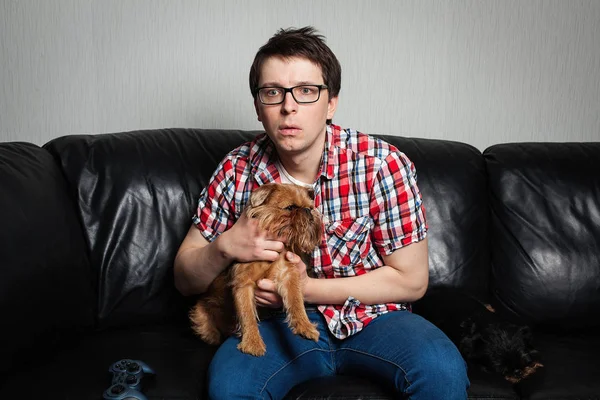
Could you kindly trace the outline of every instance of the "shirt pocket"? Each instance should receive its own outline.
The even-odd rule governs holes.
[[[330,253],[332,262],[332,266],[335,276],[351,276],[356,275],[356,267],[361,266],[370,246],[369,240],[370,220],[368,216],[364,216],[354,219],[347,219],[335,221],[326,226],[327,239],[328,249]]]

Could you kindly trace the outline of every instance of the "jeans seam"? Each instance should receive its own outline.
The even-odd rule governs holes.
[[[330,357],[331,364],[334,372],[337,375],[338,370],[336,360],[334,347],[332,343],[331,336],[328,331],[327,338],[327,340],[329,349]]]
[[[345,350],[350,351],[371,357],[375,358],[379,360],[390,364],[401,370],[403,373],[405,382],[407,383],[407,388],[406,386],[407,391],[410,388],[411,384],[407,377],[407,373],[405,369],[401,366],[398,364],[394,362],[379,356],[366,352],[354,349],[348,348],[341,348],[335,351]],[[410,399],[410,396],[407,398]]]
[[[317,348],[313,348],[315,349],[310,349],[303,352],[299,354],[295,357],[283,365],[268,378],[265,382],[259,393],[262,398],[262,395],[266,387],[272,378],[274,377],[281,371],[289,365],[304,355],[314,351],[327,352],[328,350],[319,349]],[[328,351],[331,352],[331,350]]]

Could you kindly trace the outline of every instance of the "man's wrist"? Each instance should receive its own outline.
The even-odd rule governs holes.
[[[303,292],[304,300],[305,303],[315,303],[314,298],[315,282],[319,279],[315,278],[307,277]]]
[[[224,264],[229,265],[234,261],[234,257],[231,253],[230,248],[228,244],[228,232],[224,232],[215,239],[213,243],[215,247],[216,253],[220,260],[219,260],[218,264]]]

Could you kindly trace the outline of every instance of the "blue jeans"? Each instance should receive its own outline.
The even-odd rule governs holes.
[[[282,399],[295,385],[313,378],[336,375],[351,375],[363,377],[387,386],[400,398],[445,400],[466,399],[469,384],[464,361],[454,344],[436,327],[421,317],[408,311],[390,312],[375,319],[360,332],[344,340],[337,339],[329,333],[323,316],[316,310],[307,312],[311,321],[317,323],[320,334],[319,342],[305,339],[292,333],[285,322],[283,313],[259,322],[259,328],[267,349],[265,356],[256,357],[242,353],[236,348],[240,338],[233,336],[227,339],[217,351],[210,365],[208,374],[209,398],[213,400],[228,399]]]

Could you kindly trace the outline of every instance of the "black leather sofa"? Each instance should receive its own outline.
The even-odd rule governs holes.
[[[107,369],[113,361],[125,358],[143,360],[155,370],[155,378],[145,380],[143,392],[151,399],[205,399],[205,372],[215,349],[191,334],[186,315],[191,302],[176,291],[173,282],[173,258],[188,228],[198,195],[219,161],[229,150],[254,136],[257,132],[189,129],[170,129],[94,135],[72,135],[55,139],[43,146],[13,142],[0,144],[0,360],[0,397],[6,399],[99,399],[111,382]],[[514,321],[531,325],[545,368],[514,387],[500,377],[470,370],[470,399],[600,399],[600,148],[600,143],[521,143],[494,145],[483,152],[458,142],[384,136],[415,161],[430,227],[430,286],[455,286],[475,294]],[[289,399],[389,399],[385,389],[363,380],[344,376],[302,383],[288,394]]]

